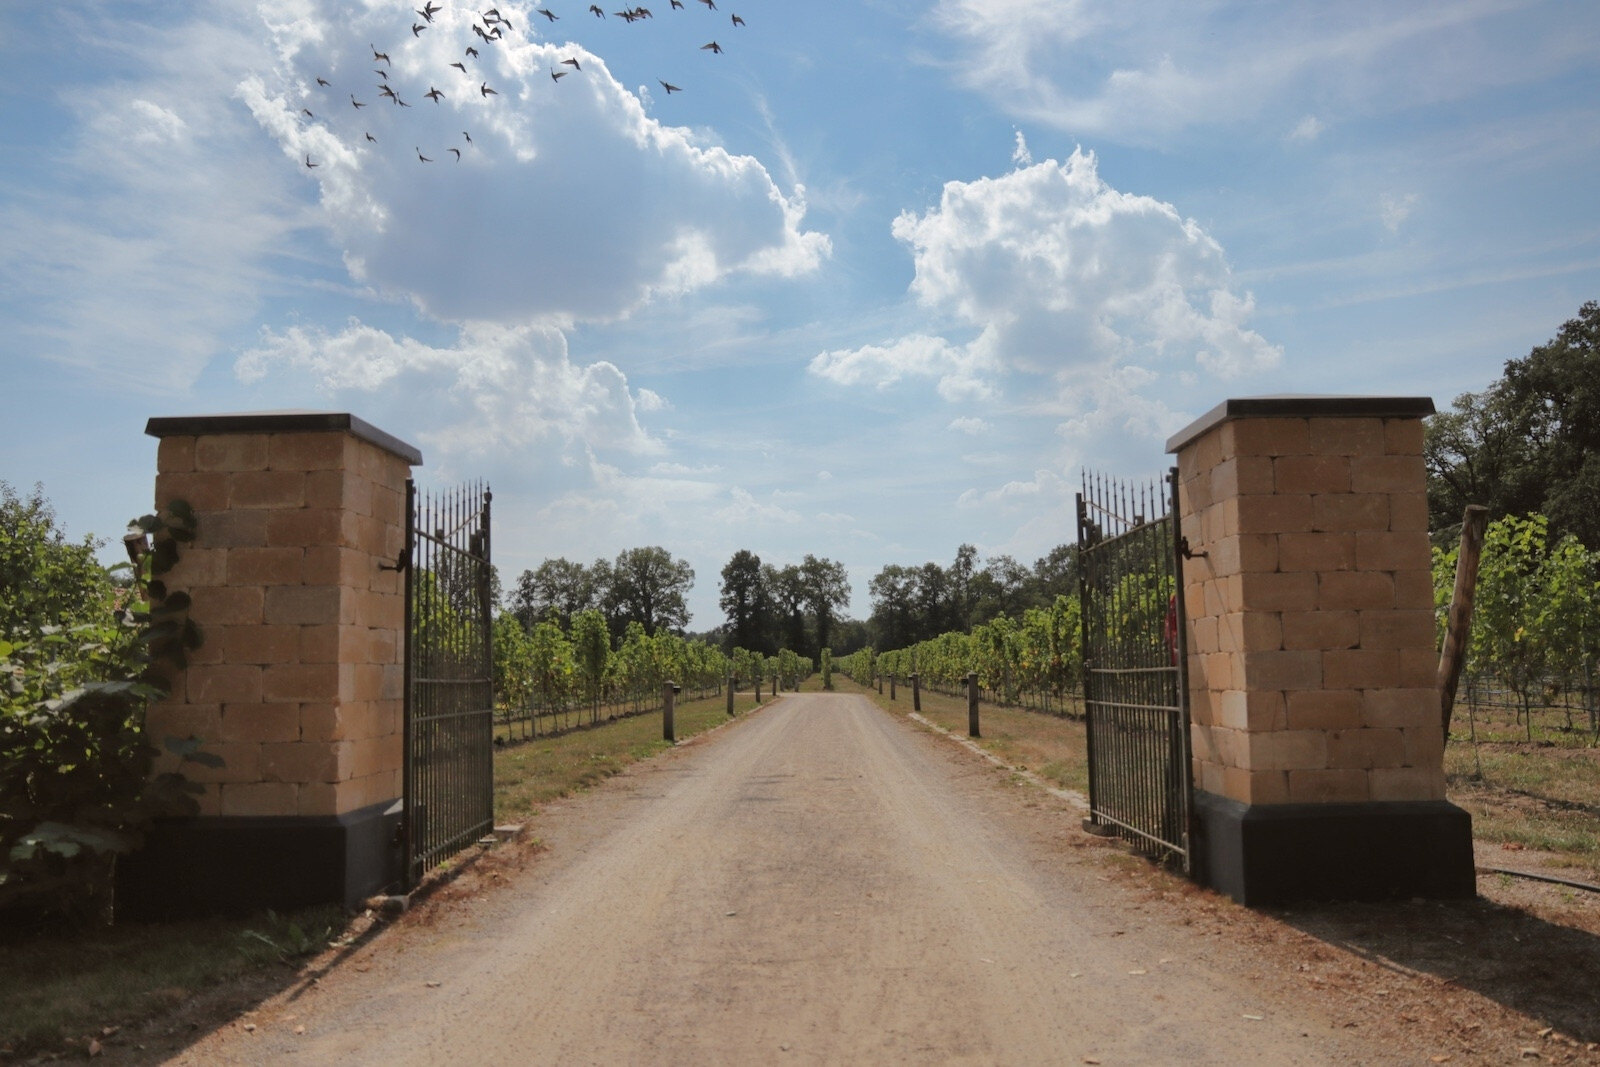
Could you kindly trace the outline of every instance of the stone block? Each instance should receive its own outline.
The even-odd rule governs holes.
[[[1426,469],[1421,455],[1376,455],[1353,458],[1351,466],[1351,488],[1356,493],[1391,493],[1414,492],[1426,486]]]
[[[1288,771],[1289,802],[1315,804],[1360,803],[1371,799],[1370,792],[1369,772],[1363,769],[1298,769]]]
[[[1278,568],[1282,571],[1346,571],[1354,569],[1356,564],[1356,534],[1349,532],[1313,532],[1309,533],[1287,533],[1279,535]]]
[[[232,484],[231,477],[227,472],[210,471],[162,472],[156,477],[155,500],[157,507],[163,507],[175,500],[185,500],[202,518],[202,530],[204,527],[204,516],[209,513],[225,511],[230,507]]]
[[[1281,650],[1277,651],[1247,652],[1240,657],[1243,665],[1243,679],[1245,686],[1252,691],[1317,689],[1323,687],[1323,654],[1319,651]]]
[[[1297,572],[1257,573],[1246,575],[1241,583],[1240,596],[1229,608],[1249,612],[1311,611],[1318,605],[1319,576],[1313,572]]]
[[[1370,689],[1362,694],[1362,725],[1381,728],[1386,727],[1414,728],[1432,725],[1436,730],[1439,725],[1439,697],[1437,689],[1429,687]]]
[[[264,590],[260,587],[192,586],[188,588],[192,600],[191,616],[207,629],[214,626],[243,625],[258,625],[264,621]]]
[[[201,547],[223,549],[264,547],[267,543],[267,526],[272,513],[260,510],[227,510],[206,516],[197,538],[197,545]],[[193,553],[185,553],[184,558]]]
[[[1349,457],[1340,455],[1314,454],[1278,457],[1273,461],[1274,477],[1274,491],[1278,494],[1296,494],[1349,493],[1351,486],[1351,470]]]
[[[1288,802],[1288,773],[1281,770],[1249,770],[1241,768],[1224,768],[1223,773],[1224,790],[1223,795],[1246,804],[1276,804]]]
[[[1427,499],[1425,493],[1419,492],[1389,494],[1389,510],[1390,514],[1389,529],[1393,532],[1418,532],[1427,533],[1430,528],[1430,518]]]
[[[1399,533],[1393,532],[1361,531],[1356,533],[1356,568],[1366,572],[1390,572],[1427,569],[1431,564],[1430,546],[1425,532],[1421,531]]]
[[[1398,678],[1396,685],[1406,688],[1431,688],[1436,684],[1437,678],[1438,652],[1431,647],[1398,649]]]
[[[351,770],[358,762],[355,742],[334,742],[267,744],[262,746],[262,780],[301,783],[326,783],[344,781],[352,777]]]
[[[267,521],[267,539],[271,545],[304,549],[321,546],[333,547],[338,545],[341,533],[341,511],[333,508],[308,507],[270,512]]]
[[[240,508],[295,509],[304,507],[306,476],[302,471],[243,471],[230,475],[231,506]]]
[[[195,470],[206,471],[238,472],[266,470],[267,462],[267,439],[265,434],[242,434],[212,435],[208,434],[195,438]]]
[[[1406,750],[1404,734],[1399,729],[1358,728],[1328,732],[1328,763],[1332,767],[1368,769],[1378,767],[1397,767],[1406,765]]]
[[[189,704],[225,704],[235,702],[250,704],[260,703],[262,696],[262,668],[254,665],[218,663],[192,665],[184,674],[184,694]]]
[[[1425,435],[1425,426],[1421,419],[1401,418],[1393,418],[1384,420],[1385,450],[1388,454],[1422,455]]]
[[[1265,534],[1303,532],[1312,532],[1314,524],[1314,514],[1311,494],[1277,494],[1270,496],[1258,496],[1242,497],[1229,503],[1237,504],[1237,532],[1243,534]]]
[[[1221,448],[1224,455],[1273,457],[1311,453],[1307,419],[1295,417],[1235,418],[1221,425]]]
[[[1439,723],[1431,723],[1402,729],[1404,757],[1402,762],[1403,766],[1436,769],[1442,774],[1444,747],[1443,732]]]
[[[298,638],[297,662],[309,664],[337,663],[343,658],[347,644],[345,634],[354,628],[341,626],[335,623],[316,625],[302,625],[294,628]]]
[[[1321,730],[1286,730],[1247,735],[1247,754],[1235,764],[1253,770],[1274,770],[1291,771],[1326,768],[1328,764],[1328,734]]]
[[[370,708],[363,704],[352,705],[333,700],[303,702],[297,705],[300,725],[300,739],[307,742],[328,742],[358,739],[370,735],[366,730],[370,725]]]
[[[239,586],[259,585],[263,586],[300,585],[304,578],[304,549],[263,547],[259,548],[237,548],[229,551],[227,560],[228,584]]]
[[[305,506],[309,509],[343,511],[346,476],[342,470],[318,470],[306,472],[304,477],[305,495]]]
[[[1321,650],[1354,648],[1361,644],[1360,612],[1330,610],[1325,611],[1284,612],[1281,617],[1282,646],[1290,650]]]
[[[158,472],[181,473],[195,471],[195,454],[196,438],[191,435],[176,435],[163,438],[158,442],[157,467]]]
[[[1314,417],[1308,420],[1308,438],[1311,452],[1321,454],[1347,456],[1380,455],[1385,452],[1385,433],[1382,419],[1361,417]]]
[[[1366,611],[1360,612],[1360,646],[1369,649],[1426,649],[1432,654],[1436,638],[1436,619],[1433,610],[1404,610],[1396,608],[1391,610]]]
[[[1317,589],[1314,607],[1320,610],[1367,610],[1391,608],[1395,606],[1395,582],[1391,575],[1382,572],[1355,571],[1351,572],[1328,572],[1316,576]]]
[[[301,740],[300,709],[297,704],[263,702],[254,704],[232,703],[225,706],[221,715],[219,739],[224,742],[263,743],[295,742]]]
[[[1313,501],[1313,530],[1327,532],[1368,530],[1383,531],[1391,529],[1391,494],[1373,493],[1318,494]]]
[[[1393,650],[1348,649],[1322,652],[1324,685],[1330,689],[1372,689],[1393,688],[1400,684],[1400,654]]]
[[[340,698],[339,685],[341,669],[339,664],[316,663],[312,664],[282,664],[265,667],[263,675],[263,699],[271,701],[302,702],[328,701]]]
[[[216,703],[198,704],[159,701],[150,705],[146,714],[146,731],[153,745],[159,749],[163,748],[165,738],[184,739],[194,737],[206,741],[213,741],[219,738],[222,706]]]
[[[298,787],[294,782],[257,782],[244,783],[225,783],[221,788],[221,814],[225,816],[286,816],[298,814]]]
[[[259,625],[231,625],[206,627],[206,647],[216,646],[223,661],[238,664],[251,664],[261,666],[296,662],[299,657],[299,627]]]
[[[1394,584],[1394,607],[1401,609],[1433,609],[1434,589],[1430,570],[1420,568],[1394,572]]]
[[[1337,730],[1358,728],[1365,724],[1363,693],[1352,689],[1322,689],[1287,693],[1286,728],[1293,730]]]
[[[323,470],[341,470],[350,464],[354,451],[363,446],[359,440],[342,431],[324,432],[300,432],[271,434],[268,444],[268,464],[271,469],[304,471]]]
[[[1372,801],[1424,801],[1445,799],[1445,785],[1442,772],[1436,769],[1417,767],[1402,767],[1398,768],[1379,768],[1368,771]]]
[[[1230,729],[1255,732],[1278,731],[1287,728],[1285,693],[1278,691],[1253,690],[1232,690],[1220,693],[1217,704],[1219,724]]]
[[[318,625],[333,624],[340,621],[342,599],[339,588],[312,586],[278,586],[265,589],[263,617],[271,625]]]

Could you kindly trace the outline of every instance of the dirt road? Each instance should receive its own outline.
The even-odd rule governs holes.
[[[1240,972],[1236,951],[1145,910],[1135,911],[1098,866],[1062,844],[1077,822],[1067,807],[855,696],[799,695],[667,754],[560,806],[539,829],[551,848],[509,885],[436,925],[397,929],[305,991],[263,1007],[250,1031],[234,1026],[197,1042],[175,1062],[205,1064],[291,1060],[319,1064],[560,1063],[564,1064],[1071,1063],[1295,1064],[1392,1062],[1393,1050],[1367,1046],[1303,996]]]

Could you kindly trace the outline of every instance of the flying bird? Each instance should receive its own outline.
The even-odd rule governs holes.
[[[354,108],[359,109],[365,107],[365,104],[355,99],[352,93],[351,95],[351,102]]]
[[[489,95],[499,95],[497,91],[487,86],[486,82],[481,85],[480,90],[481,94],[485,97]]]
[[[670,4],[673,9],[684,9],[684,4],[679,0],[669,0]]]
[[[745,22],[741,17],[736,14],[731,15],[732,24],[737,27],[745,25]]]
[[[315,118],[315,116],[309,109],[303,108],[301,110],[302,114],[303,114],[309,118]]]
[[[457,148],[451,147],[446,150],[454,154],[458,163],[459,163],[461,156],[461,151]]]
[[[535,9],[537,14],[545,16],[551,22],[556,21],[560,17],[543,7]]]
[[[463,130],[463,136],[469,144],[473,143],[469,132]]]
[[[456,61],[448,65],[458,69],[463,73],[468,73],[463,63]]]
[[[715,54],[719,54],[723,52],[723,50],[716,40],[713,41],[701,46],[700,50],[710,50]]]
[[[441,10],[441,6],[432,2],[432,0],[428,0],[425,4],[424,8],[417,12],[422,15],[426,21],[432,22],[434,14]]]
[[[386,84],[382,84],[378,88],[380,95],[388,97],[392,99],[397,99],[396,94],[392,88]]]
[[[331,83],[327,80],[319,76],[316,79],[317,84],[324,87],[329,87]]]
[[[375,62],[380,60],[388,64],[392,65],[390,58],[387,54],[376,50],[375,46],[373,46],[373,58]]]
[[[468,46],[465,51],[465,55],[474,58],[479,58],[479,53],[475,47]]]
[[[558,82],[561,78],[566,76],[570,72],[560,71],[556,71],[552,69],[550,72],[551,77],[553,81]]]
[[[576,70],[581,70],[581,66],[576,58],[569,58],[561,61],[563,65],[570,65]]]
[[[416,148],[417,155],[420,161],[425,163],[434,161],[431,159],[423,155],[420,150],[420,146]]]
[[[671,84],[663,80],[658,80],[668,95],[672,93],[681,91],[680,87]]]
[[[396,105],[409,108],[411,105],[407,103],[397,95],[393,95],[393,99]]]
[[[373,72],[377,74],[385,81],[387,81],[388,74],[385,69],[375,68]]]
[[[711,10],[716,10],[716,6],[713,0],[699,0],[703,3]]]
[[[305,166],[308,168],[314,168],[320,166],[320,164],[313,162],[308,153],[305,157]]]
[[[425,24],[414,23],[411,28],[414,36],[420,36],[420,32],[428,27]]]
[[[597,5],[591,4],[588,10],[597,17],[604,19],[605,15],[604,11]]]
[[[424,95],[428,98],[432,99],[436,104],[444,97],[444,94],[436,88],[430,86],[430,91]]]
[[[365,137],[368,142],[376,143],[377,139],[369,132],[365,132]]]

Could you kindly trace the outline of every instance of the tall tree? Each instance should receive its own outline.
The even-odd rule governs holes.
[[[660,630],[680,631],[688,622],[687,595],[693,584],[694,571],[687,561],[673,558],[663,547],[645,547],[625,550],[619,554],[610,569],[610,602],[616,611],[612,621],[614,633],[624,632],[629,621],[638,621],[648,635],[653,636]]]
[[[763,569],[767,586],[773,597],[775,639],[772,643],[774,647],[801,650],[809,647],[806,624],[807,595],[804,576],[800,567],[791,564],[780,569],[766,564]]]
[[[719,603],[727,618],[725,639],[727,648],[738,647],[761,651],[764,655],[773,653],[768,636],[770,628],[771,597],[767,587],[760,557],[749,551],[740,549],[721,570],[721,592]]]
[[[813,620],[815,633],[815,650],[820,658],[820,650],[829,646],[835,614],[849,604],[850,587],[846,570],[842,563],[807,554],[801,565],[805,601]]]
[[[1592,550],[1600,545],[1600,432],[1600,302],[1590,301],[1547,343],[1533,349],[1527,357],[1507,361],[1502,378],[1481,393],[1459,396],[1451,410],[1431,418],[1425,443],[1432,529],[1443,532],[1458,524],[1465,503],[1479,503],[1489,508],[1491,518],[1540,512],[1548,516],[1552,538],[1571,533]]]
[[[598,599],[595,574],[582,564],[562,558],[545,559],[535,570],[523,571],[511,596],[510,607],[525,629],[530,631],[534,625],[554,612],[562,628],[569,628],[574,615],[595,606]]]

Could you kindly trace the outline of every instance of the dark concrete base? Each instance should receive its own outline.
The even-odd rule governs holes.
[[[1314,900],[1371,900],[1397,898],[1470,898],[1476,894],[1470,815],[1446,801],[1311,805],[1248,805],[1196,789],[1196,871],[1198,880],[1247,905],[1269,905]]]
[[[166,919],[219,914],[244,914],[269,908],[282,910],[333,902],[349,907],[401,881],[402,856],[397,837],[402,805],[397,800],[338,816],[274,817],[197,817],[161,821],[150,831],[145,848],[118,863],[117,913],[131,919]]]

